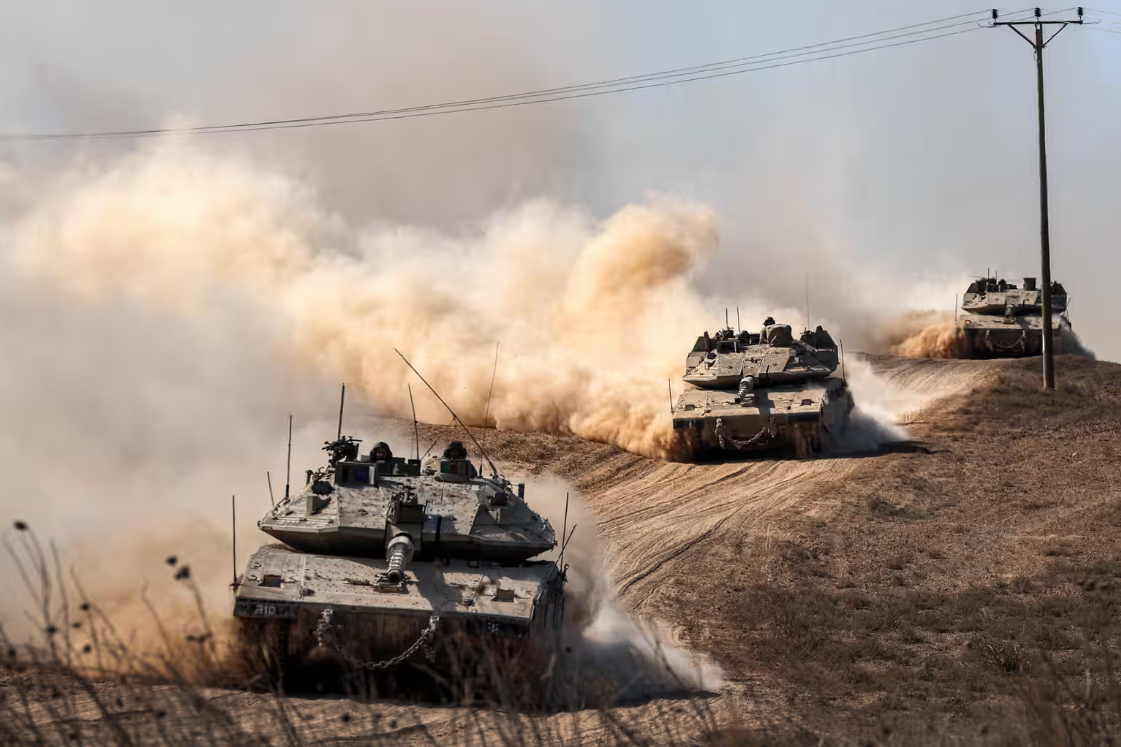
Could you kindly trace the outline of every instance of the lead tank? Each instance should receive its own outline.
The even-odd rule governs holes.
[[[984,358],[995,357],[1021,357],[1042,354],[1043,321],[1042,314],[1042,292],[1036,285],[1036,278],[1025,277],[1022,288],[998,278],[982,278],[972,283],[962,298],[962,308],[967,314],[958,318],[957,327],[964,349],[964,357]],[[1068,296],[1061,283],[1053,282],[1051,287],[1053,340],[1055,353],[1074,352],[1074,337],[1067,313]]]
[[[794,340],[790,325],[777,324],[769,317],[758,334],[724,329],[711,338],[707,332],[700,336],[686,359],[684,381],[693,387],[683,393],[673,408],[673,426],[680,453],[687,461],[727,452],[734,453],[788,447],[801,459],[825,448],[830,435],[840,431],[854,406],[845,379],[833,376],[839,364],[837,347],[829,333],[819,326]]]
[[[328,464],[316,471],[308,470],[304,487],[280,502],[257,523],[260,529],[284,543],[261,547],[251,557],[237,585],[234,610],[255,666],[276,685],[311,652],[325,653],[343,668],[377,671],[404,666],[471,670],[480,656],[496,657],[503,662],[521,662],[548,650],[556,642],[563,616],[565,574],[554,561],[533,558],[557,546],[551,523],[526,505],[523,484],[513,485],[496,471],[483,478],[460,442],[452,442],[442,455],[425,461],[395,457],[384,442],[361,455],[358,439],[345,437],[327,444]]]

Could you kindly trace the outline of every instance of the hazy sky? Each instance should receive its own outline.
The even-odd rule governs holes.
[[[704,281],[724,293],[744,284],[766,299],[799,305],[808,268],[821,315],[851,303],[890,310],[900,305],[951,305],[961,277],[995,267],[1011,277],[1039,273],[1034,71],[1030,47],[1000,28],[868,54],[704,82],[534,107],[413,120],[206,138],[207,145],[252,153],[298,175],[320,192],[325,202],[355,223],[405,223],[465,230],[501,207],[545,195],[604,215],[653,191],[697,198],[718,210],[725,250]],[[6,3],[0,14],[0,130],[58,131],[158,126],[177,116],[205,124],[413,105],[611,78],[799,46],[982,9],[964,2],[790,2],[765,4],[623,0],[615,2],[329,2],[62,3]],[[1121,359],[1110,298],[1121,263],[1112,248],[1121,217],[1111,204],[1121,178],[1118,65],[1121,61],[1121,35],[1070,28],[1048,51],[1054,276],[1071,291],[1074,326],[1103,357]],[[99,159],[134,146],[127,142],[0,144],[0,159],[24,168],[58,168],[78,158]]]

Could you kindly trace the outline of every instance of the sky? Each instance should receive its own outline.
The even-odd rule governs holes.
[[[703,281],[717,292],[743,282],[777,302],[802,294],[808,273],[820,313],[845,304],[845,293],[874,294],[873,306],[929,305],[932,286],[949,298],[954,282],[994,266],[1010,276],[1039,275],[1034,80],[1031,50],[1008,30],[997,29],[867,54],[704,82],[533,107],[392,122],[205,138],[207,147],[247,152],[298,175],[351,221],[462,229],[505,207],[543,195],[605,215],[652,192],[689,197],[713,206],[721,222],[722,252]],[[13,132],[145,127],[176,121],[211,123],[394,107],[589,81],[695,64],[855,35],[980,9],[962,2],[886,2],[749,4],[642,2],[530,2],[436,3],[333,2],[328,6],[272,1],[178,5],[111,2],[88,8],[60,2],[6,5],[0,12],[0,129]],[[1119,261],[1110,250],[1118,218],[1108,205],[1121,174],[1117,152],[1119,83],[1110,74],[1121,58],[1121,35],[1072,29],[1047,50],[1053,272],[1070,290],[1074,325],[1105,358],[1121,357],[1104,304]],[[0,158],[24,168],[60,168],[77,160],[96,161],[137,146],[124,143],[5,143]],[[876,282],[853,281],[851,274],[863,271]]]

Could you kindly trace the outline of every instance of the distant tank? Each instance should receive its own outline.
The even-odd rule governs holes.
[[[820,326],[794,340],[790,325],[777,324],[769,317],[759,334],[725,329],[711,338],[707,332],[698,338],[686,360],[684,381],[696,388],[685,390],[673,408],[673,427],[684,459],[692,460],[725,452],[731,453],[788,447],[801,459],[825,448],[830,436],[842,429],[854,404],[844,379],[832,376],[839,364],[837,347],[830,335]]]
[[[425,461],[395,457],[386,443],[379,443],[367,454],[359,454],[359,439],[343,437],[326,445],[328,466],[306,473],[305,487],[281,501],[258,522],[259,528],[285,544],[260,547],[251,557],[237,585],[234,611],[257,666],[277,684],[283,680],[290,663],[296,664],[311,652],[327,652],[344,669],[374,671],[415,665],[447,672],[450,667],[473,667],[481,656],[497,656],[503,663],[547,655],[558,637],[564,609],[565,572],[553,561],[532,559],[556,546],[556,535],[549,522],[526,505],[523,484],[513,485],[494,470],[491,477],[481,477],[461,442],[452,442],[442,455]]]
[[[967,313],[957,319],[957,326],[964,345],[964,357],[1020,357],[1042,354],[1043,321],[1042,314],[1042,291],[1036,287],[1036,278],[1025,278],[1022,289],[1002,279],[983,278],[972,283],[962,299],[962,309]],[[1067,293],[1060,283],[1053,281],[1051,291],[1054,352],[1073,352],[1075,348],[1072,328],[1066,313],[1068,301]]]

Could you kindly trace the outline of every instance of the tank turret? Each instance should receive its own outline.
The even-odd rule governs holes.
[[[841,428],[852,408],[852,398],[843,379],[833,376],[839,364],[838,350],[830,334],[820,326],[813,330],[806,330],[795,340],[791,326],[779,323],[769,316],[758,333],[725,329],[713,336],[703,332],[687,356],[683,381],[694,387],[685,391],[674,406],[673,425],[682,454],[688,460],[716,452],[737,452],[789,445],[802,457],[822,448],[829,434]]]

